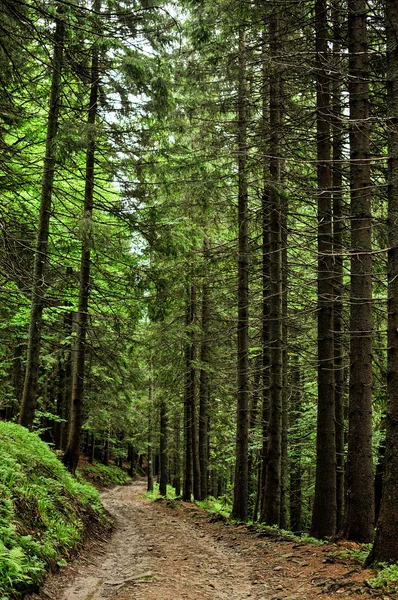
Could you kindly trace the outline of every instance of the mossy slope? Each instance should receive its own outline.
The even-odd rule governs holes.
[[[6,600],[30,589],[40,582],[48,569],[63,560],[81,541],[85,527],[105,519],[97,491],[91,486],[80,483],[70,475],[46,444],[40,440],[38,436],[15,424],[0,422],[0,600]]]

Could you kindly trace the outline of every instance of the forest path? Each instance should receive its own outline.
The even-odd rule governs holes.
[[[327,558],[328,547],[308,545],[274,537],[261,537],[240,526],[227,526],[222,522],[216,522],[197,506],[177,501],[175,509],[162,502],[153,502],[145,498],[145,482],[139,479],[131,485],[112,489],[102,494],[103,504],[115,520],[115,528],[109,539],[91,542],[75,560],[59,574],[50,577],[41,593],[31,598],[47,600],[100,600],[104,598],[117,598],[121,600],[241,600],[249,598],[253,600],[307,600],[322,597],[330,599],[373,598],[375,593],[363,584],[371,574],[352,564],[336,563]]]

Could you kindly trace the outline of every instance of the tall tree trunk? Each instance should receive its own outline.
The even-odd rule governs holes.
[[[191,287],[188,285],[186,296],[186,318],[185,322],[187,339],[185,347],[185,361],[186,375],[184,395],[184,474],[183,497],[184,501],[191,501],[191,496],[193,488],[192,440],[192,423],[193,417],[192,410],[194,387],[195,382],[193,376],[194,372],[192,368],[192,341],[193,332],[189,329],[192,323],[193,318],[192,301],[192,294]]]
[[[332,86],[332,135],[333,143],[332,147],[333,169],[332,179],[333,195],[333,242],[334,264],[334,306],[333,319],[334,343],[335,412],[336,444],[336,532],[340,531],[342,526],[344,511],[345,476],[344,413],[344,379],[343,356],[343,256],[343,219],[342,166],[344,137],[342,125],[343,110],[342,105],[342,87],[339,75],[342,55],[340,9],[340,0],[333,0],[332,12],[333,18],[333,58],[335,75]]]
[[[82,415],[84,392],[84,379],[86,344],[88,321],[88,307],[90,283],[92,228],[92,221],[94,186],[95,155],[96,145],[94,128],[97,114],[97,110],[99,87],[99,51],[97,43],[93,43],[92,52],[91,77],[91,87],[88,111],[89,141],[86,154],[86,169],[82,250],[80,272],[79,297],[77,323],[76,355],[73,375],[71,412],[68,442],[62,461],[73,474],[78,466],[80,450],[80,442],[82,423]],[[94,0],[94,11],[97,15],[100,11],[100,0]]]
[[[147,491],[152,492],[154,488],[153,458],[153,446],[152,415],[154,407],[154,384],[152,376],[152,364],[150,365],[151,373],[149,382],[148,401],[148,425],[147,448],[147,458],[148,462],[147,479]]]
[[[58,372],[57,383],[56,406],[56,413],[59,418],[64,420],[65,408],[64,402],[65,398],[65,367],[62,358],[58,356],[57,374]],[[55,423],[54,428],[54,445],[57,450],[62,449],[63,444],[62,440],[63,432],[62,421],[60,421]]]
[[[289,467],[288,444],[289,414],[289,403],[290,391],[288,386],[289,372],[288,331],[288,296],[287,292],[288,282],[288,262],[287,258],[288,236],[287,227],[288,205],[287,197],[284,194],[281,199],[281,257],[282,279],[282,311],[281,315],[282,323],[282,379],[283,383],[282,392],[282,426],[281,449],[281,504],[280,527],[287,530],[289,527],[290,504],[289,499]],[[283,85],[281,81],[280,101],[281,105],[281,113],[283,113]],[[281,173],[282,186],[284,184]]]
[[[180,436],[180,418],[179,409],[175,412],[174,423],[175,450],[174,473],[173,480],[172,484],[175,489],[176,496],[179,497],[181,494],[181,474],[180,453],[181,449]]]
[[[209,291],[209,286],[206,279],[203,284],[202,293],[202,307],[201,322],[202,336],[200,362],[201,362],[199,396],[199,455],[201,482],[200,488],[201,500],[205,499],[208,494],[208,410],[209,388],[209,381],[208,368],[210,360],[210,342],[209,338],[210,316]],[[209,242],[207,238],[204,243],[204,256],[206,259],[209,249]]]
[[[279,188],[280,178],[280,127],[281,123],[280,108],[280,77],[277,66],[270,80],[270,169],[269,173],[270,183],[269,195],[270,199],[270,343],[270,416],[269,420],[266,476],[264,501],[261,520],[270,525],[279,525],[281,512],[281,467],[282,445],[282,383],[283,367],[282,363],[283,347],[282,308],[282,268],[281,235],[281,204]],[[278,16],[275,11],[270,17],[269,33],[270,37],[270,54],[276,65],[277,61],[279,39],[279,29]]]
[[[260,509],[260,518],[263,513],[265,492],[267,459],[269,415],[270,409],[270,350],[269,346],[270,340],[270,254],[270,199],[269,190],[266,184],[269,173],[269,162],[266,144],[269,128],[269,82],[267,64],[268,49],[267,28],[264,21],[262,45],[263,62],[262,67],[262,107],[263,161],[263,179],[264,185],[261,208],[262,214],[262,319],[261,327],[262,343],[262,412],[261,423],[262,435],[261,466],[259,476],[259,482],[261,493],[256,495],[260,498],[256,510]]]
[[[238,212],[238,317],[237,340],[237,382],[238,386],[237,395],[236,455],[232,518],[246,522],[248,514],[248,412],[249,404],[248,381],[248,304],[249,300],[248,287],[248,266],[249,244],[248,221],[248,197],[247,166],[247,95],[246,72],[246,32],[242,23],[239,29],[239,71],[238,94]]]
[[[31,430],[33,424],[37,395],[42,327],[42,316],[44,304],[45,284],[48,256],[48,245],[54,174],[56,161],[55,156],[56,149],[55,140],[57,134],[61,96],[65,25],[63,13],[64,8],[58,8],[57,12],[54,39],[54,50],[52,64],[52,76],[47,127],[45,156],[41,192],[40,210],[35,255],[34,259],[32,292],[27,350],[27,358],[23,392],[19,417],[19,423]]]
[[[199,428],[198,395],[197,369],[195,365],[198,358],[198,350],[196,337],[196,333],[193,329],[191,332],[191,358],[190,362],[191,378],[191,400],[192,404],[191,408],[192,420],[192,454],[193,476],[193,494],[195,500],[201,500],[201,490],[200,486],[201,482],[200,461]],[[191,289],[191,297],[192,325],[196,325],[197,319],[197,296],[196,285],[192,282]]]
[[[168,424],[166,403],[164,399],[162,399],[160,405],[160,468],[159,489],[161,496],[166,497],[167,495],[168,471]]]
[[[254,361],[254,374],[249,417],[249,440],[252,447],[249,448],[248,461],[248,471],[249,491],[249,495],[256,491],[257,487],[258,474],[257,463],[258,454],[253,447],[253,443],[255,439],[256,429],[258,418],[261,380],[262,364],[262,354],[259,354]]]
[[[317,104],[317,154],[318,208],[318,394],[316,478],[311,533],[315,538],[323,538],[335,535],[336,523],[336,452],[333,359],[333,277],[332,250],[331,171],[330,167],[331,153],[330,126],[330,80],[329,82],[327,0],[315,0]]]
[[[301,533],[303,528],[302,521],[302,480],[301,445],[298,441],[293,449],[293,455],[291,460],[290,479],[290,510],[291,530],[296,533]],[[300,363],[296,355],[292,368],[292,394],[290,418],[291,418],[291,427],[293,430],[297,428],[300,418],[302,410],[301,378],[300,375]]]
[[[372,233],[370,204],[371,200],[369,119],[369,78],[370,74],[367,39],[367,0],[348,0],[349,82],[350,138],[351,236],[351,244],[350,355],[349,416],[347,466],[347,492],[345,516],[343,529],[345,537],[359,542],[368,542],[373,539],[374,525],[374,490],[372,448],[372,265],[371,257]]]
[[[368,563],[375,561],[398,562],[398,485],[398,369],[398,207],[398,42],[397,38],[398,26],[398,12],[395,0],[386,0],[387,67],[388,119],[388,149],[389,153],[388,166],[388,281],[388,347],[387,395],[388,403],[386,423],[386,440],[385,465],[380,513],[373,547],[368,559]]]

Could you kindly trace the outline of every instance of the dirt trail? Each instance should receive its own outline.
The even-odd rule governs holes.
[[[367,598],[374,597],[374,592],[363,584],[371,574],[351,564],[330,563],[325,548],[258,536],[247,531],[246,527],[231,527],[219,522],[212,522],[208,515],[195,506],[178,502],[176,508],[167,507],[163,502],[152,502],[145,498],[145,483],[137,480],[131,486],[119,487],[103,493],[103,503],[115,520],[115,529],[110,539],[94,542],[62,572],[49,578],[41,594],[32,598],[58,600],[97,600],[116,597],[120,600],[241,600],[249,598],[256,600],[310,600],[321,597],[342,600],[355,597]]]

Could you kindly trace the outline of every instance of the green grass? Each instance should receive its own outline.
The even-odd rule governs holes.
[[[41,582],[46,572],[57,564],[64,564],[64,559],[69,556],[82,540],[84,529],[100,522],[105,524],[107,520],[103,512],[98,493],[92,486],[80,482],[71,476],[49,448],[37,435],[16,424],[0,422],[0,600],[7,600],[31,589]]]
[[[78,473],[87,481],[97,486],[104,487],[115,485],[124,485],[132,480],[126,471],[114,465],[104,465],[98,462],[94,462],[93,464],[83,463],[78,469]]]

